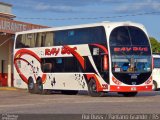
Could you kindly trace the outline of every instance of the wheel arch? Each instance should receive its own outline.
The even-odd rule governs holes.
[[[34,78],[31,76],[29,76],[28,79],[28,84],[30,79],[31,80],[32,79],[35,84]]]
[[[151,89],[156,91],[158,88],[158,84],[156,80],[153,80],[153,85],[155,85],[155,89],[154,90],[153,88]]]
[[[36,80],[37,83],[37,80],[42,79],[39,75]]]

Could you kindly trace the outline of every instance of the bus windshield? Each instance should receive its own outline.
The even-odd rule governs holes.
[[[150,72],[151,70],[151,53],[148,39],[144,32],[140,29],[136,27],[130,26],[121,26],[123,27],[118,27],[114,29],[111,33],[110,38],[110,45],[112,64],[112,72],[119,73],[135,73]]]
[[[114,72],[123,72],[121,73],[130,72],[135,72],[139,73],[152,71],[151,70],[150,57],[148,56],[136,56],[138,55],[134,56],[132,55],[123,56],[119,55],[121,56],[117,56],[113,55],[112,58],[112,67],[113,65],[112,70]]]

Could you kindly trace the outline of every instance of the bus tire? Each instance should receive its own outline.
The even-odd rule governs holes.
[[[125,97],[135,97],[136,96],[138,92],[124,92],[121,94]]]
[[[156,81],[153,80],[153,83],[152,90],[155,91],[157,90],[157,85]]]
[[[28,92],[31,93],[35,93],[35,86],[34,81],[32,77],[31,76],[28,80]]]
[[[50,94],[49,90],[43,89],[43,85],[42,80],[40,77],[37,79],[36,86],[36,93],[39,94]]]
[[[67,95],[77,95],[78,93],[78,91],[76,90],[62,90],[61,93]]]
[[[104,96],[104,92],[101,92],[97,91],[97,87],[96,82],[94,79],[91,79],[88,84],[88,94],[93,97],[100,97]]]

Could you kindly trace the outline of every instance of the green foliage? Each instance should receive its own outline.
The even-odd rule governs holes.
[[[150,39],[152,50],[153,53],[160,53],[160,42],[153,37],[150,37]]]

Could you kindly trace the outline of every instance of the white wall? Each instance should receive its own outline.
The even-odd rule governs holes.
[[[12,7],[7,5],[3,4],[0,3],[0,12],[2,13],[6,13],[11,14],[11,11]]]
[[[11,54],[11,50],[9,53],[9,44],[10,40],[6,41],[9,37],[10,39],[10,36],[5,36],[5,37],[0,35],[0,74],[2,72],[1,69],[1,61],[4,60],[5,60],[4,65],[4,73],[8,73],[8,56],[10,52]]]

